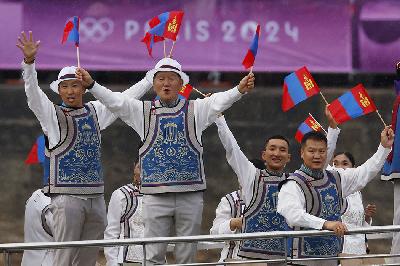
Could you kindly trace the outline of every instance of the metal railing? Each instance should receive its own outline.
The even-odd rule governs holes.
[[[129,246],[130,245],[142,245],[144,258],[146,258],[146,245],[164,243],[182,243],[205,242],[209,241],[216,242],[253,239],[285,238],[289,238],[311,236],[320,236],[333,235],[333,231],[321,230],[304,230],[302,231],[280,231],[268,232],[246,233],[223,235],[203,235],[193,236],[171,237],[161,237],[130,239],[91,240],[79,241],[57,242],[14,243],[0,244],[0,252],[4,254],[5,265],[10,266],[11,264],[10,254],[26,250],[59,249],[65,248],[94,247]],[[379,258],[400,257],[400,254],[375,254],[371,255],[365,255],[346,257],[314,258],[286,258],[270,260],[251,260],[228,262],[222,264],[236,264],[270,262],[291,262],[320,261],[338,259],[336,260],[370,258]],[[363,228],[351,229],[346,234],[365,234],[376,233],[399,232],[400,226],[389,225],[391,226],[374,226]],[[213,262],[209,263],[203,263],[181,264],[179,265],[220,265],[222,262]],[[143,265],[146,265],[146,260],[143,258]],[[287,254],[287,247],[285,247],[286,251]]]

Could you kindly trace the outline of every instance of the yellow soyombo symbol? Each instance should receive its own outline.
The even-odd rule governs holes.
[[[315,85],[314,84],[311,79],[309,79],[304,73],[303,77],[304,81],[303,83],[307,91],[313,88],[314,88]]]
[[[186,86],[188,85],[186,85],[182,87],[180,91],[180,93],[184,93],[185,89],[186,91]]]
[[[175,16],[172,21],[172,22],[169,23],[167,29],[169,32],[176,33],[177,29],[177,17]]]
[[[320,129],[320,125],[313,120],[310,120],[311,124],[312,124],[311,128],[315,131],[318,131]]]
[[[359,91],[360,102],[363,107],[367,107],[371,104],[370,103],[369,99],[360,92]]]

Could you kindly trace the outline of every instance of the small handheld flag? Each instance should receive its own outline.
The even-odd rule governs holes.
[[[184,13],[183,11],[173,11],[167,12],[161,14],[156,17],[152,18],[149,22],[150,30],[146,33],[144,37],[141,41],[145,43],[147,47],[150,56],[152,56],[152,50],[153,44],[160,41],[164,41],[164,56],[166,56],[165,49],[165,38],[173,40],[174,42],[169,54],[171,58],[173,48],[181,25]]]
[[[325,131],[322,127],[315,119],[310,113],[309,115],[306,119],[299,127],[295,135],[295,138],[300,144],[302,140],[304,135],[309,132],[314,131]]]
[[[159,15],[155,20],[156,22],[158,17],[158,19],[159,23],[149,30],[150,34],[162,37],[176,41],[177,36],[179,32],[180,26],[181,26],[184,13],[183,11],[173,11],[169,12],[166,12]]]
[[[340,124],[352,119],[365,115],[371,112],[378,111],[374,103],[366,91],[362,84],[358,84],[358,85],[335,100],[330,104],[328,108],[336,122]]]
[[[44,152],[45,146],[45,144],[44,135],[40,135],[36,140],[29,153],[25,161],[25,164],[35,164],[42,163],[44,162],[45,150]]]
[[[305,66],[301,68],[285,77],[284,81],[283,90],[282,106],[282,110],[286,112],[287,111],[299,103],[316,94],[317,94],[321,91],[308,70]]]
[[[193,90],[193,87],[189,84],[187,84],[183,86],[179,92],[179,95],[181,95],[186,99],[188,99],[192,90]]]
[[[80,67],[79,45],[79,24],[80,20],[79,17],[75,16],[68,19],[64,27],[64,29],[61,43],[63,44],[67,41],[71,41],[75,43],[76,48],[77,56],[78,67]]]
[[[68,19],[65,25],[62,39],[61,43],[63,44],[67,41],[70,41],[75,42],[76,47],[79,47],[79,18],[76,16],[73,17]]]
[[[147,47],[149,55],[152,56],[152,50],[153,44],[160,41],[164,41],[165,39],[164,37],[156,36],[153,35],[148,32],[147,31],[144,37],[141,41],[145,43]],[[160,22],[160,20],[157,15],[157,17],[152,18],[148,23],[151,29],[158,25]]]
[[[257,54],[258,47],[258,43],[260,32],[260,25],[257,25],[256,32],[254,36],[250,46],[246,54],[244,59],[243,59],[242,64],[246,70],[254,66],[255,58]]]

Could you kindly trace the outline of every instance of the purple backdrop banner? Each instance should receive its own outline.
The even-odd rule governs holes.
[[[279,0],[270,1],[262,0],[249,0],[243,1],[227,0],[157,1],[153,0],[109,1],[6,1],[0,1],[0,25],[2,40],[0,44],[0,69],[19,69],[22,54],[15,46],[17,36],[23,30],[32,30],[35,38],[41,40],[41,46],[37,58],[37,64],[39,69],[58,69],[66,65],[76,65],[76,52],[73,43],[61,44],[61,40],[64,24],[69,17],[76,15],[81,17],[81,43],[80,47],[81,65],[87,69],[108,70],[148,70],[163,56],[163,43],[157,43],[153,50],[154,58],[149,57],[144,44],[140,42],[146,29],[146,21],[163,12],[174,10],[183,10],[185,14],[178,41],[175,46],[173,56],[181,62],[185,70],[200,71],[243,71],[241,63],[253,36],[257,23],[261,25],[260,41],[254,71],[292,71],[305,65],[312,71],[333,72],[348,72],[352,70],[351,49],[351,24],[352,8],[347,0],[326,1],[314,0],[299,0],[295,1]],[[167,40],[167,52],[173,43]]]
[[[374,0],[372,1],[363,1],[359,8],[360,8],[360,13],[358,22],[359,54],[360,70],[367,72],[395,72],[395,64],[400,60],[400,1],[396,0]]]

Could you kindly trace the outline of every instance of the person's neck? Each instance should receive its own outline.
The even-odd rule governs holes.
[[[265,170],[270,174],[276,176],[282,176],[284,169],[285,168],[275,169],[270,168],[266,163],[265,166]]]
[[[67,104],[64,102],[62,102],[61,105],[68,108],[75,109],[79,109],[83,107],[83,103],[79,105],[75,106],[71,106]]]
[[[179,99],[180,98],[176,98],[172,100],[166,100],[160,99],[160,101],[163,106],[170,107],[174,107],[177,103]]]
[[[303,164],[302,164],[299,170],[314,178],[315,179],[319,179],[323,178],[324,174],[323,169],[314,169],[307,166]]]

